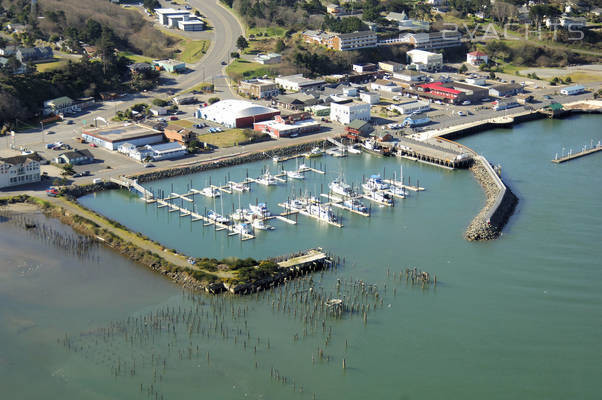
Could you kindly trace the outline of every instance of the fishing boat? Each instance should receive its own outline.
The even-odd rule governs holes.
[[[310,204],[306,209],[309,214],[318,217],[318,219],[323,220],[329,222],[335,222],[337,221],[336,217],[332,211],[332,207],[315,203],[317,204]]]
[[[257,179],[257,183],[267,186],[273,186],[278,184],[278,182],[275,178],[275,177],[271,175],[269,171],[266,171],[264,174]]]
[[[341,178],[337,178],[329,184],[329,188],[333,194],[341,195],[341,196],[345,197],[349,197],[355,195],[351,186],[343,182]]]
[[[234,221],[238,222],[251,220],[254,215],[249,209],[242,209],[238,208],[232,215],[231,213],[231,217]]]
[[[406,197],[408,193],[407,192],[404,188],[396,185],[390,185],[389,189],[388,190],[394,195],[400,197]]]
[[[287,177],[293,179],[300,179],[300,180],[304,179],[304,175],[298,170],[296,171],[287,171],[285,172]]]
[[[228,218],[212,210],[209,210],[207,214],[207,218],[215,222],[227,225],[229,225],[230,221]]]
[[[206,187],[201,190],[201,194],[207,197],[213,198],[220,197],[221,193],[218,189],[212,186],[208,186],[210,187]]]
[[[243,235],[252,235],[253,231],[250,224],[244,223],[237,223],[233,228],[233,232]]]
[[[299,210],[304,208],[306,204],[306,202],[300,199],[291,199],[284,203],[285,208],[291,210]]]
[[[351,199],[346,199],[343,203],[344,206],[355,211],[366,213],[368,212],[368,207],[366,207],[363,203],[358,200],[354,198],[349,198]]]
[[[305,157],[308,158],[312,158],[321,157],[323,154],[323,150],[318,147],[314,147],[310,152],[305,154]]]
[[[393,205],[393,199],[391,195],[387,193],[381,191],[375,190],[366,190],[364,189],[365,196],[366,198],[371,199],[377,202],[389,205]]]
[[[374,155],[383,156],[383,150],[382,146],[379,145],[374,138],[370,138],[372,139],[365,140],[362,144],[361,146],[362,150]]]
[[[266,224],[265,223],[263,219],[256,219],[252,221],[252,226],[254,229],[263,230],[272,230],[275,228],[271,226]]]
[[[348,145],[346,148],[348,153],[355,154],[360,154],[361,152],[361,150],[356,147],[357,145],[353,144],[355,145]]]
[[[250,191],[250,187],[248,184],[244,183],[231,182],[231,189],[238,192],[245,192]]]
[[[372,175],[368,180],[368,181],[362,184],[363,189],[366,191],[371,191],[378,190],[376,191],[384,190],[388,190],[390,187],[390,185],[384,182],[380,176],[381,175]]]
[[[264,218],[264,217],[271,216],[271,214],[267,207],[268,206],[264,203],[258,203],[257,205],[249,204],[249,208],[252,214],[256,216]]]

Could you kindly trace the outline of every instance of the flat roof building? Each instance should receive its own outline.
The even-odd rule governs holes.
[[[87,142],[95,144],[96,146],[111,150],[117,150],[121,144],[130,143],[136,146],[141,146],[149,144],[159,143],[163,141],[163,133],[157,130],[144,126],[136,124],[123,124],[97,128],[83,129],[82,138]]]
[[[419,70],[438,70],[442,67],[443,63],[443,55],[441,54],[420,50],[415,49],[407,52],[407,56],[412,64]]]
[[[190,12],[186,10],[178,10],[171,8],[158,8],[154,10],[157,16],[158,22],[162,25],[169,26],[169,17],[175,17],[180,16],[182,17],[190,15]]]
[[[312,119],[309,113],[303,112],[304,113],[294,114],[286,117],[278,115],[275,119],[261,122],[254,123],[253,128],[256,131],[267,133],[274,138],[289,137],[293,135],[297,135],[307,133],[314,132],[320,129],[320,123]]]
[[[315,80],[306,78],[301,74],[294,75],[277,77],[275,81],[279,86],[286,90],[295,91],[300,91],[318,88],[324,87],[326,83],[324,80]]]
[[[348,124],[355,119],[367,121],[371,120],[371,113],[370,115],[371,108],[370,104],[364,103],[359,103],[350,102],[346,103],[331,103],[330,107],[330,120],[344,124]]]
[[[239,82],[238,90],[240,94],[244,94],[252,98],[259,99],[270,98],[276,96],[280,93],[278,86],[273,80],[265,79],[251,79],[245,80]]]

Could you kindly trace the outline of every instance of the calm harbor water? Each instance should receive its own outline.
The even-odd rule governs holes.
[[[59,397],[78,399],[117,398],[245,398],[268,399],[291,398],[347,399],[380,398],[411,399],[485,398],[600,399],[599,380],[602,327],[602,247],[602,159],[597,154],[557,166],[550,162],[556,152],[600,139],[600,116],[583,116],[562,120],[545,120],[519,125],[510,130],[493,130],[461,140],[502,167],[504,177],[521,200],[501,239],[490,243],[467,243],[462,237],[464,229],[483,204],[483,193],[468,171],[448,171],[407,161],[360,155],[337,160],[328,156],[313,162],[327,174],[308,173],[306,180],[268,188],[255,185],[248,195],[225,195],[216,201],[196,197],[196,208],[228,211],[260,200],[274,212],[282,210],[276,205],[293,194],[326,192],[329,181],[340,175],[354,185],[373,173],[399,176],[400,172],[428,189],[397,202],[394,208],[374,207],[371,219],[342,212],[344,226],[341,230],[299,215],[297,226],[274,221],[275,231],[258,233],[257,238],[246,242],[144,203],[124,190],[100,193],[82,198],[80,202],[170,247],[194,256],[263,258],[319,245],[348,260],[342,268],[313,277],[316,289],[336,293],[337,280],[361,280],[379,285],[384,303],[369,314],[367,325],[359,317],[325,320],[328,344],[320,320],[315,330],[289,312],[278,311],[279,290],[256,297],[214,299],[204,296],[192,298],[166,280],[102,248],[94,249],[94,260],[69,258],[50,245],[38,243],[22,230],[5,223],[0,231],[3,258],[0,270],[0,388],[19,398]],[[258,176],[265,166],[276,172],[279,167],[267,161],[147,184],[150,189],[181,193],[213,183]],[[168,312],[183,315],[199,308],[208,314],[220,308],[220,318],[203,317],[188,330],[177,324],[177,331],[138,337],[132,319]],[[421,290],[387,276],[387,270],[397,272],[411,265],[438,275],[437,289]],[[129,319],[127,335],[110,335],[101,330]],[[135,375],[114,373],[137,359]],[[273,369],[290,379],[285,383],[270,377]],[[318,349],[323,349],[330,361],[318,359]],[[294,170],[296,161],[288,161],[283,167]],[[237,339],[224,339],[224,328]],[[166,366],[157,366],[157,359],[166,360]],[[151,382],[156,395],[148,395]]]

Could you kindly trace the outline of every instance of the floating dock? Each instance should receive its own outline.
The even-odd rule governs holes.
[[[410,184],[407,185],[399,181],[384,179],[383,178],[383,182],[387,183],[394,186],[408,190],[415,191],[413,192],[425,191],[424,187],[409,185]]]
[[[343,228],[343,224],[338,222],[332,221],[327,220],[315,215],[310,213],[303,209],[291,209],[288,203],[280,203],[277,205],[285,209],[285,212],[282,213],[281,216],[286,216],[296,214],[300,214],[317,220],[339,228]],[[321,203],[320,206],[330,206],[330,203]]]
[[[370,212],[362,212],[358,210],[355,210],[351,208],[346,206],[343,204],[344,200],[343,198],[329,194],[321,194],[321,195],[329,200],[329,204],[340,209],[342,209],[356,214],[361,216],[370,217]],[[353,199],[357,199],[361,196],[357,196]]]
[[[589,149],[585,149],[579,152],[575,153],[569,153],[569,154],[565,156],[560,158],[556,158],[552,160],[551,161],[558,164],[589,155],[595,153],[599,151],[602,151],[602,146],[599,142],[595,147],[590,147]]]

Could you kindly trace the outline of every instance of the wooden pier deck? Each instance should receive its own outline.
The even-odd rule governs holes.
[[[593,147],[576,153],[572,153],[560,158],[558,158],[551,160],[553,163],[557,163],[558,164],[562,163],[582,157],[595,153],[599,151],[602,151],[602,145],[598,145],[595,147]]]

